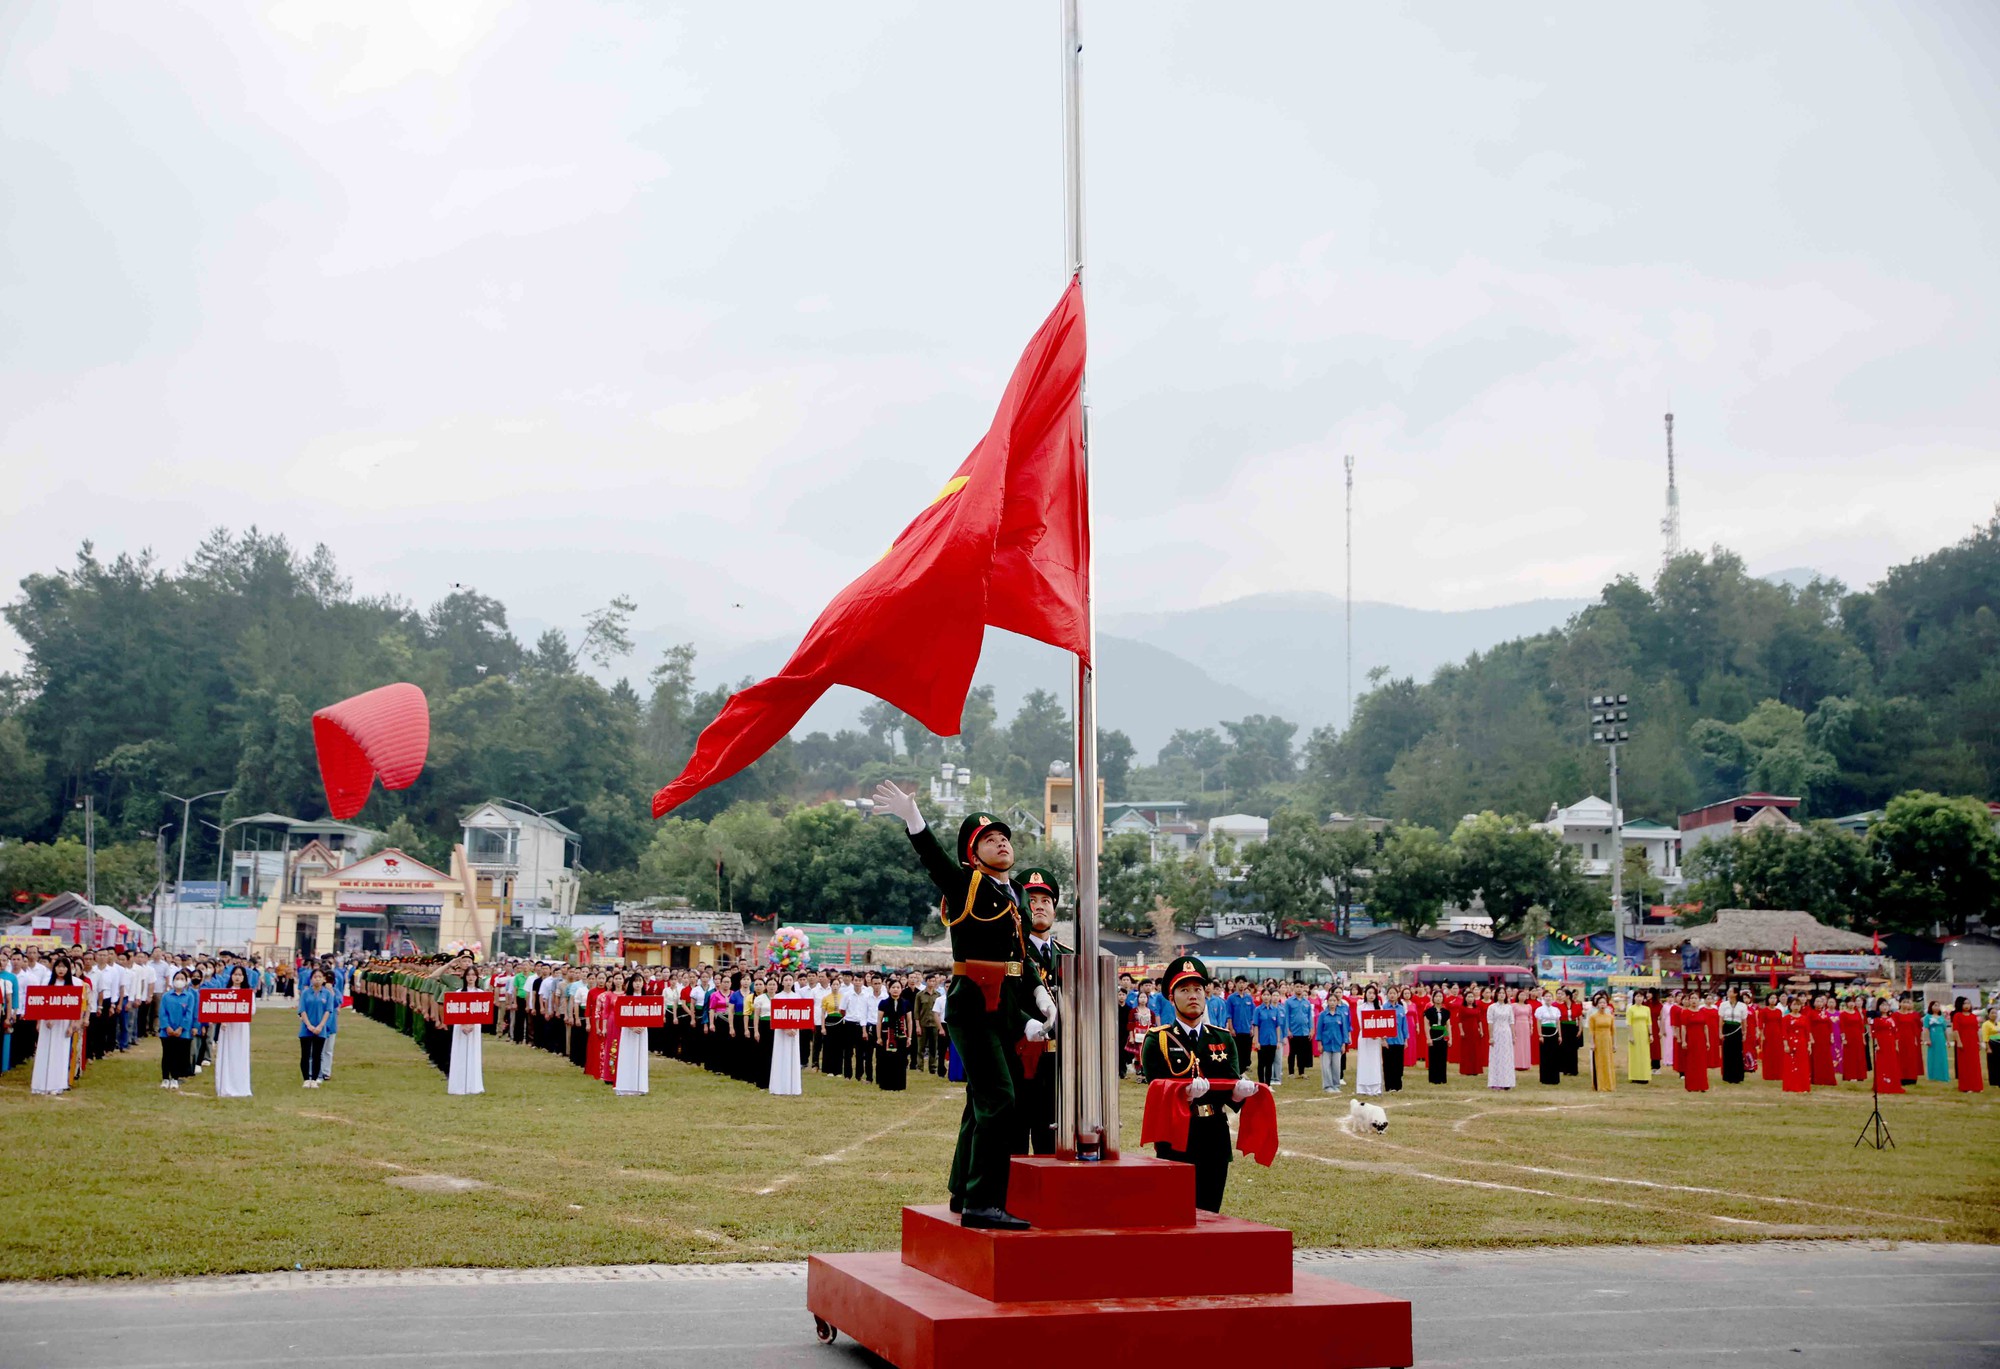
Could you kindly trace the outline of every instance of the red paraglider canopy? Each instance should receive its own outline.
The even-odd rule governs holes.
[[[378,776],[386,790],[406,789],[418,779],[426,759],[430,728],[427,701],[420,687],[409,683],[396,683],[372,690],[319,710],[313,716],[314,741],[331,817],[344,821],[360,813]]]

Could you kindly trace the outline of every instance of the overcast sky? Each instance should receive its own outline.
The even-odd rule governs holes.
[[[361,588],[428,604],[462,582],[503,598],[522,617],[569,625],[619,591],[640,601],[635,626],[689,631],[710,645],[798,629],[885,545],[982,432],[1012,361],[1062,287],[1057,3],[625,4],[314,0],[235,6],[15,1],[0,21],[0,585],[68,562],[81,539],[178,561],[217,523],[327,541]],[[1655,568],[1665,479],[1661,413],[1675,409],[1686,542],[1738,548],[1760,572],[1810,565],[1859,583],[1965,533],[2000,496],[2000,252],[1999,8],[1990,4],[1516,5],[1210,4],[1085,0],[1088,276],[1100,604],[1160,608],[1270,590],[1342,588],[1340,454],[1357,456],[1357,596],[1441,609],[1591,593],[1612,574]]]

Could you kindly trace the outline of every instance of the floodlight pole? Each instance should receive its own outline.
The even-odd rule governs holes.
[[[1615,942],[1615,952],[1619,973],[1624,973],[1625,947],[1624,925],[1625,913],[1622,894],[1623,826],[1618,791],[1618,745],[1629,740],[1629,694],[1591,696],[1592,742],[1608,747],[1612,818],[1611,841],[1611,908]]]

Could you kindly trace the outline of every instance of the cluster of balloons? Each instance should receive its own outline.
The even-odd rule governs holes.
[[[767,962],[773,969],[783,972],[801,972],[809,967],[809,939],[804,932],[796,928],[783,928],[776,932],[767,951]]]

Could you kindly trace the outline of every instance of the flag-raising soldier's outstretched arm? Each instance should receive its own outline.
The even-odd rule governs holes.
[[[885,780],[878,785],[873,795],[877,810],[890,813],[902,820],[920,860],[936,886],[951,899],[963,899],[970,871],[960,861],[943,849],[918,809],[914,794],[904,792],[892,781]]]

